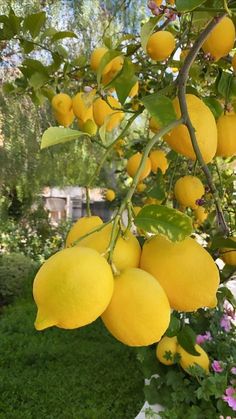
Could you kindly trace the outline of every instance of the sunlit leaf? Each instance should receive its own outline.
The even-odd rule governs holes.
[[[56,32],[52,37],[52,42],[58,41],[58,40],[66,38],[78,38],[76,34],[74,32],[70,31],[59,31],[61,32]]]
[[[153,94],[147,96],[142,99],[142,101],[145,107],[153,117],[155,117],[159,122],[161,126],[165,126],[176,120],[177,118],[172,102],[168,97],[161,95],[157,94]]]
[[[176,0],[176,7],[178,11],[183,12],[190,11],[195,9],[204,3],[207,0]]]
[[[140,32],[141,40],[141,44],[144,51],[146,51],[146,47],[148,40],[152,33],[160,18],[161,17],[151,17],[148,22],[145,23],[141,28],[141,34]]]
[[[89,136],[89,134],[85,134],[84,132],[79,131],[68,128],[56,127],[49,127],[44,133],[42,137],[41,144],[41,149],[42,149],[58,144],[63,143],[77,139],[80,137]]]
[[[30,14],[24,19],[23,28],[25,31],[29,31],[33,39],[34,38],[39,35],[39,33],[42,27],[45,23],[46,19],[46,13],[44,12],[40,12],[38,13]]]

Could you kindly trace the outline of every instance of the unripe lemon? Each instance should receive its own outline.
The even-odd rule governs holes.
[[[103,224],[103,222],[100,217],[96,216],[91,216],[87,217],[82,217],[80,218],[74,223],[69,232],[66,239],[66,247],[72,246],[74,242],[95,228]]]
[[[134,177],[138,169],[142,158],[142,154],[138,152],[137,153],[130,157],[127,163],[126,169],[130,177]],[[145,164],[145,165],[139,177],[139,182],[144,179],[150,174],[151,170],[151,162],[149,158],[147,158]]]
[[[227,16],[221,20],[208,36],[202,47],[204,53],[210,53],[213,58],[216,61],[225,56],[230,52],[234,45],[235,37],[235,29],[233,21]]]
[[[147,43],[146,51],[150,58],[156,61],[162,61],[167,59],[171,54],[175,48],[175,39],[171,32],[165,31],[158,31],[151,35]]]
[[[93,111],[92,104],[95,93],[95,91],[87,93],[81,92],[80,92],[75,95],[72,100],[74,114],[81,120],[85,123],[88,119],[92,120],[93,118]]]
[[[71,97],[67,94],[63,93],[59,93],[52,98],[51,104],[54,111],[61,114],[66,114],[72,111],[72,101]]]
[[[208,355],[207,354],[202,347],[197,344],[196,343],[195,348],[195,350],[201,355],[197,356],[193,355],[184,350],[179,344],[177,349],[177,353],[181,356],[180,363],[181,367],[188,373],[191,374],[188,369],[190,367],[196,366],[197,365],[201,367],[205,370],[206,373],[209,373],[209,364],[210,364]]]
[[[195,203],[199,199],[204,195],[205,191],[204,187],[200,179],[194,176],[188,175],[183,177],[182,177],[177,180],[174,187],[174,191],[175,197],[179,204],[185,207],[192,207],[190,208],[195,209],[199,206]]]
[[[111,202],[112,201],[114,200],[116,196],[115,192],[111,189],[107,189],[106,193],[105,194],[105,198],[106,200]]]
[[[232,66],[235,73],[236,71],[236,54],[235,54],[232,59]]]
[[[174,357],[177,351],[177,344],[178,344],[176,336],[172,337],[164,336],[157,345],[156,350],[156,356],[157,358],[162,364],[167,365],[173,365],[174,363]]]
[[[62,250],[51,257],[42,265],[35,278],[33,286],[33,294],[38,310],[35,326],[37,330],[42,330],[49,327],[54,326],[66,329],[72,329],[84,326],[96,320],[104,311],[108,305],[112,296],[114,283],[111,269],[106,260],[93,249],[74,247]]]
[[[72,109],[70,111],[63,114],[59,112],[54,111],[54,116],[59,125],[63,125],[61,126],[67,127],[71,125],[73,123],[75,116]]]
[[[202,307],[215,307],[217,302],[216,295],[220,280],[218,270],[210,254],[199,244],[193,239],[189,237],[179,242],[172,242],[162,236],[158,235],[146,241],[143,247],[141,256],[140,267],[153,275],[158,281],[165,291],[173,309],[186,312],[194,311]]]
[[[157,173],[158,168],[159,169],[161,170],[164,175],[168,167],[168,162],[165,153],[161,150],[154,150],[150,153],[149,157],[151,161],[151,169],[153,173]]]
[[[129,231],[125,237],[119,237],[116,243],[113,254],[113,262],[117,270],[121,271],[127,268],[132,267],[138,267],[139,265],[141,250],[139,243],[136,237]],[[109,246],[111,236],[112,226],[110,223],[101,230],[97,232],[93,233],[87,237],[78,242],[78,246],[85,247],[89,247],[94,249],[98,251],[99,253],[107,256],[107,250]]]
[[[137,192],[141,193],[148,187],[143,183],[141,182],[140,184],[139,182],[136,188]]]
[[[131,346],[145,346],[150,345],[160,340],[168,327],[170,319],[170,308],[168,300],[162,288],[152,276],[143,270],[134,268],[127,269],[115,278],[114,292],[111,302],[102,316],[102,320],[107,328],[114,337],[125,344]]]
[[[215,119],[208,106],[200,99],[194,95],[187,93],[186,97],[188,112],[195,131],[195,133],[198,145],[205,163],[209,163],[215,155],[217,147],[217,131]],[[177,152],[193,160],[196,160],[196,156],[192,146],[190,136],[187,127],[182,124],[175,128],[166,136],[164,138],[171,148]],[[178,99],[174,98],[173,104],[178,118],[181,116],[180,108]]]
[[[121,107],[120,103],[113,97],[108,95],[107,99],[108,103],[104,100],[100,98],[96,99],[93,104],[93,115],[95,123],[96,123],[99,127],[106,123],[106,129],[107,131],[111,131],[120,124],[124,116],[123,112],[118,110],[121,108]],[[117,109],[112,109],[112,108],[116,108]]]
[[[133,97],[138,95],[139,89],[139,82],[137,81],[131,89],[128,96],[132,98]]]
[[[109,50],[105,47],[101,47],[94,49],[94,50],[91,55],[90,61],[90,65],[93,71],[97,71],[99,67],[101,61],[103,57],[108,51]],[[103,74],[105,74],[109,72],[111,68],[111,64],[109,63],[108,63],[103,70]]]
[[[236,115],[235,113],[231,113],[229,114],[222,114],[219,118],[217,122],[218,141],[216,154],[217,156],[226,157],[230,157],[236,155],[236,138],[235,134],[236,130]]]
[[[224,249],[220,249],[220,256],[223,261],[227,264],[232,266],[236,266],[236,249],[226,248],[222,248]],[[231,240],[236,241],[236,237],[229,237]]]
[[[198,208],[194,209],[194,213],[195,217],[197,220],[199,225],[200,225],[207,219],[209,214],[208,213],[205,208],[201,206],[197,206],[197,207]]]

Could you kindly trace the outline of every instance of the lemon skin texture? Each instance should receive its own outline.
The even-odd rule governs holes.
[[[175,197],[179,204],[183,206],[184,207],[192,207],[190,208],[195,209],[199,206],[195,203],[199,199],[204,195],[205,191],[204,187],[200,179],[194,176],[188,175],[183,177],[182,177],[177,180],[174,187],[174,191]]]
[[[195,130],[196,137],[198,144],[200,150],[205,163],[208,163],[212,160],[216,153],[217,145],[217,132],[216,123],[213,115],[209,108],[205,105],[201,99],[191,94],[187,94],[186,97],[188,112],[193,126]],[[196,156],[192,146],[191,139],[187,127],[182,124],[175,128],[166,136],[164,138],[171,148],[177,152],[195,161]],[[178,98],[173,99],[173,105],[178,119],[181,115]]]
[[[177,344],[178,346],[177,338],[176,336],[172,337],[164,336],[159,342],[157,345],[156,350],[156,356],[157,358],[162,364],[167,365],[172,365],[175,363],[174,362],[173,358],[177,351]],[[171,359],[167,359],[165,356],[167,352],[171,352]]]
[[[227,16],[220,21],[207,38],[202,47],[202,48],[205,53],[209,53],[213,57],[216,62],[222,57],[226,56],[230,52],[234,45],[235,37],[235,29],[233,21]]]
[[[99,226],[103,224],[103,222],[100,217],[96,216],[91,216],[89,217],[84,217],[80,218],[74,223],[69,232],[66,239],[66,247],[73,245],[73,243],[81,237],[88,233],[90,231]]]
[[[69,113],[72,109],[72,100],[70,96],[64,93],[59,93],[53,97],[51,103],[53,110],[59,113],[64,114]]]
[[[116,195],[114,191],[110,189],[109,188],[106,192],[105,197],[106,200],[111,202],[115,199]]]
[[[236,249],[224,248],[220,250],[221,256],[220,256],[223,261],[227,264],[232,266],[236,266]],[[236,241],[236,237],[230,237],[231,240]]]
[[[99,253],[92,249],[73,247],[58,252],[47,260],[42,266],[36,275],[33,286],[33,295],[38,308],[38,311],[35,323],[35,329],[40,330],[53,326],[55,326],[66,329],[74,329],[91,323],[103,313],[110,301],[112,296],[114,283],[112,272],[110,266],[105,259]]]
[[[171,32],[165,31],[158,31],[151,35],[147,43],[146,50],[149,57],[155,61],[162,61],[167,59],[175,49],[175,39]]]
[[[134,268],[123,271],[120,276],[115,277],[114,293],[110,303],[102,316],[102,320],[107,328],[114,337],[123,343],[130,346],[146,346],[154,343],[160,340],[168,327],[170,319],[170,308],[168,300],[162,288],[154,278],[146,272],[139,269]]]
[[[67,112],[63,114],[63,113],[58,112],[54,111],[54,117],[58,123],[60,125],[66,127],[70,126],[73,123],[75,116],[73,112],[73,110],[71,110]]]
[[[207,219],[209,214],[208,213],[204,207],[200,206],[199,206],[194,210],[194,214],[197,221],[199,225],[203,224],[206,219]]]
[[[85,122],[90,119],[91,121],[93,118],[92,97],[91,93],[88,94],[83,92],[79,92],[72,98],[73,111],[77,118],[78,118],[84,122]]]
[[[218,120],[217,125],[218,139],[216,155],[219,156],[224,157],[228,157],[235,156],[236,154],[236,113],[231,113],[233,114],[229,114],[221,115]]]
[[[168,240],[163,236],[158,235],[145,242],[142,251],[140,263],[140,267],[154,276],[158,281],[165,291],[170,302],[171,308],[181,311],[188,312],[194,311],[202,307],[215,307],[217,302],[216,297],[216,293],[220,282],[219,273],[214,261],[206,250],[193,239],[189,237],[179,242],[172,242]]]
[[[100,64],[103,57],[108,51],[109,50],[105,47],[98,47],[100,48],[96,48],[92,53],[90,59],[90,65],[92,69],[92,70],[96,72],[98,69]],[[103,71],[103,74],[105,74],[109,72],[111,68],[111,66],[109,62],[105,67]]]
[[[186,351],[179,345],[178,346],[177,351],[180,356],[181,356],[180,363],[181,367],[188,373],[191,374],[188,370],[189,367],[192,367],[197,365],[201,367],[205,370],[206,373],[209,373],[209,366],[210,364],[208,355],[200,345],[196,344],[195,346],[195,350],[200,354],[199,356],[195,356],[190,354]]]
[[[129,158],[126,168],[128,175],[133,178],[135,175],[138,169],[142,158],[142,154],[138,152]],[[139,177],[139,182],[144,179],[150,174],[151,170],[151,162],[149,158],[147,158],[145,164],[145,165]]]
[[[158,168],[159,169],[161,170],[164,175],[168,167],[168,162],[165,153],[161,150],[154,150],[150,153],[149,157],[151,161],[151,169],[153,173],[157,173]]]
[[[106,131],[110,132],[111,131],[119,125],[122,120],[124,116],[123,112],[118,110],[122,107],[121,106],[120,103],[113,97],[109,95],[107,99],[109,104],[106,103],[106,101],[100,98],[96,99],[93,104],[93,117],[96,124],[100,127],[104,124],[106,124],[105,127],[106,127]],[[112,109],[112,108],[116,108],[117,109]]]

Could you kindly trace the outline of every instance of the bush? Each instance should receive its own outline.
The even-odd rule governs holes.
[[[32,280],[35,273],[38,267],[36,263],[29,258],[21,254],[13,253],[8,255],[6,254],[0,256],[0,305],[9,304],[16,297],[27,295],[31,293],[32,285]]]

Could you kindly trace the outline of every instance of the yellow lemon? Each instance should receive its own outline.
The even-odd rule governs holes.
[[[63,93],[59,93],[52,98],[51,104],[54,111],[61,114],[66,114],[72,111],[72,101],[71,97],[67,94]]]
[[[156,278],[167,294],[171,307],[176,310],[187,312],[196,310],[202,307],[215,307],[217,302],[216,295],[220,280],[218,270],[214,261],[208,252],[199,244],[193,239],[189,237],[179,242],[171,242],[163,236],[157,235],[146,241],[143,247],[140,263],[140,267],[150,273]]]
[[[160,125],[157,120],[153,117],[151,117],[149,121],[149,128],[153,133],[157,133],[159,132],[161,127],[160,126]]]
[[[180,54],[180,61],[184,61],[188,54],[189,54],[190,50],[191,49],[187,48],[183,50],[182,50]]]
[[[194,176],[188,175],[183,177],[182,177],[177,180],[174,187],[174,193],[175,197],[179,204],[185,207],[192,207],[190,208],[195,209],[199,206],[195,203],[199,199],[204,195],[205,191],[204,187],[200,179]]]
[[[172,337],[164,336],[159,342],[157,345],[156,350],[156,356],[157,358],[162,364],[167,365],[173,365],[174,363],[174,357],[177,351],[177,344],[178,346],[177,338],[176,336]]]
[[[211,32],[202,46],[204,53],[209,53],[214,59],[216,61],[225,56],[230,52],[234,45],[235,37],[235,29],[233,21],[227,16],[223,18]]]
[[[105,194],[105,199],[111,202],[112,201],[114,200],[116,196],[115,192],[111,189],[107,189],[106,193]]]
[[[227,264],[232,266],[236,266],[236,249],[226,248],[222,248],[224,249],[220,249],[221,259]],[[236,237],[229,237],[231,240],[236,241]]]
[[[198,208],[194,209],[194,213],[195,217],[198,222],[199,226],[200,225],[207,219],[209,214],[208,213],[205,208],[201,206],[197,206],[197,207]]]
[[[85,122],[89,119],[92,120],[93,118],[93,109],[92,105],[95,94],[95,91],[93,91],[88,93],[80,92],[75,95],[72,100],[73,109],[74,113],[77,117],[78,118],[84,122]]]
[[[142,158],[142,154],[138,152],[137,153],[131,156],[128,160],[126,168],[127,172],[128,173],[130,177],[134,177],[138,169]],[[139,182],[144,179],[150,174],[151,170],[151,162],[149,158],[147,158],[145,164],[145,165],[139,177]]]
[[[154,4],[155,2],[158,7],[162,4],[162,2],[163,0],[154,0]]]
[[[73,123],[75,116],[73,112],[73,110],[71,110],[63,114],[59,112],[54,111],[54,116],[59,125],[63,125],[61,126],[67,127],[71,125]]]
[[[108,305],[112,296],[114,283],[111,269],[106,260],[93,249],[73,247],[59,251],[44,263],[36,275],[33,286],[33,294],[38,310],[35,326],[37,330],[42,330],[49,327],[54,326],[67,329],[72,329],[84,326],[96,320],[104,311]]]
[[[167,59],[175,49],[175,39],[173,35],[168,31],[158,31],[151,35],[147,43],[147,45],[146,49],[147,53],[150,57],[152,59],[155,61],[162,61]]]
[[[106,327],[115,338],[127,345],[132,346],[145,346],[150,345],[160,340],[168,327],[170,319],[170,308],[168,300],[165,293],[153,276],[140,269],[132,268],[125,271],[115,278],[114,292],[111,301],[106,310],[102,315],[102,319]]]
[[[236,155],[236,139],[235,135],[236,129],[236,115],[235,113],[231,113],[229,114],[222,114],[219,118],[217,122],[218,141],[216,154],[217,156],[226,157],[230,157]]]
[[[119,237],[116,243],[115,248],[113,254],[113,262],[117,270],[121,271],[127,268],[132,267],[138,267],[139,265],[141,250],[139,243],[136,237],[129,231],[125,237]],[[109,224],[102,229],[98,232],[93,233],[79,242],[78,246],[94,248],[96,250],[101,254],[105,255],[109,246],[112,228],[112,224]]]
[[[107,99],[108,103],[104,100],[100,98],[96,99],[93,104],[93,115],[95,123],[96,123],[99,127],[106,123],[106,129],[107,131],[111,131],[120,124],[124,116],[123,112],[119,110],[121,107],[120,103],[113,97],[108,95]]]
[[[102,80],[102,84],[106,85],[110,83],[115,77],[122,68],[123,66],[124,60],[123,56],[117,56],[108,63],[109,69],[109,71],[103,72]],[[105,69],[106,71],[106,66]]]
[[[100,47],[95,49],[94,49],[91,55],[90,60],[90,65],[93,71],[97,71],[103,57],[108,51],[109,50],[105,47]],[[108,63],[103,70],[103,74],[105,74],[109,72],[111,68],[111,67],[110,63]]]
[[[72,246],[74,242],[95,228],[103,224],[103,222],[100,217],[96,216],[91,216],[87,217],[82,217],[80,218],[74,223],[69,232],[66,239],[66,247]]]
[[[139,89],[139,82],[137,81],[131,89],[128,96],[132,98],[133,97],[138,95]]]
[[[159,169],[161,170],[164,175],[168,167],[168,162],[165,153],[161,150],[154,150],[150,153],[149,157],[151,161],[151,169],[153,173],[157,173],[158,168]]]
[[[139,182],[136,188],[137,192],[142,193],[147,187],[144,183],[140,182],[140,184]]]
[[[202,367],[205,371],[207,374],[209,371],[209,364],[210,364],[208,355],[207,354],[202,347],[197,344],[195,346],[195,350],[200,354],[199,356],[193,355],[184,350],[179,344],[177,350],[177,351],[181,358],[180,360],[180,364],[181,366],[186,372],[191,374],[188,369],[190,367],[198,366]]]
[[[159,200],[155,198],[147,197],[149,198],[144,198],[144,200],[143,201],[145,206],[150,205],[160,205],[162,201],[163,200]]]
[[[206,163],[209,163],[215,155],[217,147],[217,132],[216,123],[213,114],[205,103],[200,99],[194,95],[187,93],[186,97],[188,112],[195,131],[197,141],[203,158]],[[190,136],[187,127],[182,124],[175,128],[166,136],[164,138],[171,148],[177,152],[195,161],[196,156],[192,146]],[[178,119],[181,115],[180,108],[178,99],[176,97],[173,102],[173,103]]]

